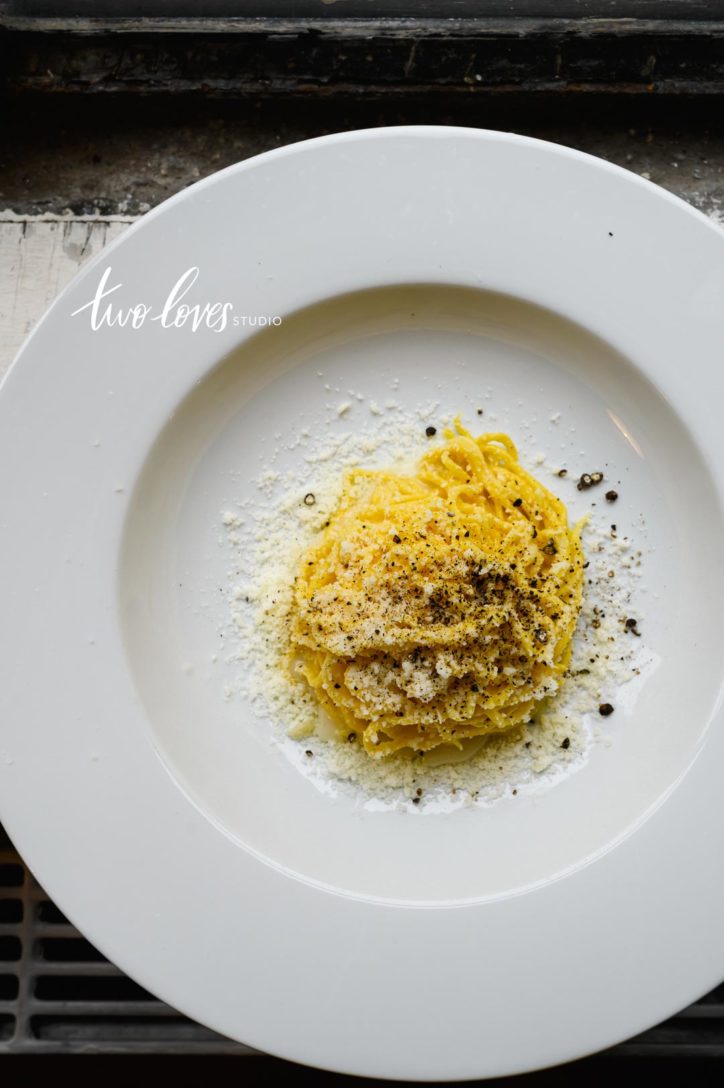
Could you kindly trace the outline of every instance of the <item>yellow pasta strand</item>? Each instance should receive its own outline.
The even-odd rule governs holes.
[[[304,555],[295,581],[290,623],[289,669],[311,687],[342,736],[355,733],[371,756],[383,756],[404,748],[425,752],[443,744],[460,747],[465,739],[506,730],[530,719],[538,702],[555,691],[568,664],[582,597],[584,559],[580,541],[581,523],[570,529],[564,504],[520,466],[515,445],[507,435],[493,432],[474,438],[457,419],[443,443],[424,455],[414,476],[387,471],[352,470],[345,477],[341,502],[317,541]]]

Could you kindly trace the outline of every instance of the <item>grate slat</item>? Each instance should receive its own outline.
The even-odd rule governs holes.
[[[83,939],[81,933],[74,927],[68,923],[48,923],[36,921],[33,928],[35,937],[40,939],[45,938],[54,938]]]
[[[90,961],[49,962],[42,959],[32,959],[31,963],[36,979],[43,978],[51,979],[55,977],[72,979],[95,978],[115,978],[123,980],[127,977],[113,964],[107,961],[94,962]]]
[[[35,999],[30,1003],[29,1010],[31,1017],[42,1015],[46,1017],[71,1017],[75,1018],[92,1017],[100,1018],[111,1017],[140,1017],[151,1020],[160,1017],[171,1017],[183,1019],[182,1015],[169,1006],[155,999],[151,1001],[115,1000],[111,1001],[81,1000],[62,1000],[46,1001]]]
[[[724,1003],[720,1004],[716,1003],[698,1003],[685,1009],[678,1013],[675,1019],[679,1020],[696,1019],[724,1019]]]

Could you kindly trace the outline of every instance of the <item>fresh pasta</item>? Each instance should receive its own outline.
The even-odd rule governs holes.
[[[298,565],[289,619],[289,669],[314,693],[341,736],[360,740],[371,757],[381,757],[405,749],[424,753],[445,744],[459,749],[467,739],[504,731],[530,720],[538,703],[555,692],[570,660],[572,639],[582,601],[584,558],[580,541],[581,523],[570,528],[565,505],[520,465],[515,445],[506,434],[491,433],[475,438],[458,421],[421,459],[414,474],[356,469],[346,473],[340,503]]]

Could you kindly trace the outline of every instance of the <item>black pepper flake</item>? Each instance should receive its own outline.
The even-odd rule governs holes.
[[[513,506],[517,508],[521,507],[523,502],[522,498],[518,498],[513,502]]]
[[[557,475],[561,478],[563,478],[567,476],[567,468],[563,468],[558,471]]]
[[[412,798],[412,803],[416,805],[420,804],[420,797],[416,796],[417,797]]]
[[[557,548],[554,541],[550,540],[542,549],[544,553],[552,556],[553,555],[557,554]]]
[[[437,433],[437,429],[433,426],[428,426],[425,431],[426,437],[433,437]]]
[[[316,501],[315,495],[312,492],[305,494],[303,501],[305,505],[310,507],[314,505]]]
[[[354,732],[350,732],[347,737],[348,742],[352,743],[353,742],[357,739],[357,734]]]
[[[576,484],[578,490],[586,490],[600,483],[603,479],[603,473],[599,471],[589,473],[583,473]]]
[[[604,703],[599,705],[599,712],[602,716],[606,717],[610,715],[614,712],[614,707],[609,703]]]
[[[393,537],[393,540],[395,544],[401,544],[401,538],[396,533]]]
[[[482,416],[483,414],[483,409],[479,408],[477,410],[477,414],[478,416]]]
[[[334,686],[335,689],[340,689],[340,685],[339,683],[335,683]]]
[[[313,751],[308,749],[308,750],[305,751],[305,755],[308,757],[312,757],[313,755]]]
[[[570,746],[570,740],[567,736],[562,742],[560,746],[562,749],[567,750]]]
[[[479,687],[477,684],[473,683],[472,685],[471,683],[470,690],[473,692],[478,693],[479,691]]]
[[[611,503],[615,502],[618,498],[618,493],[614,490],[608,490],[605,495],[606,500]]]

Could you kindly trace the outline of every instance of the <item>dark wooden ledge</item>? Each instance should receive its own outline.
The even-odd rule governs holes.
[[[724,2],[682,4],[676,0],[614,0],[606,5],[589,0],[557,4],[541,0],[515,5],[522,15],[502,15],[503,0],[481,5],[464,2],[448,5],[456,17],[409,17],[410,4],[367,4],[376,15],[361,18],[362,3],[287,3],[271,0],[267,10],[283,13],[259,16],[259,3],[237,4],[243,15],[126,18],[113,13],[113,4],[95,6],[111,13],[88,16],[79,0],[80,15],[65,18],[52,13],[53,4],[0,4],[0,89],[6,93],[191,94],[222,97],[300,95],[307,97],[426,93],[436,90],[462,94],[544,91],[557,94],[605,93],[635,95],[724,93]],[[440,4],[421,3],[422,12],[440,9]],[[404,12],[394,16],[378,13],[382,8]],[[29,9],[43,7],[45,14],[28,14]],[[489,13],[471,16],[474,6]],[[306,14],[282,14],[295,7]],[[571,18],[573,7],[584,14]],[[605,10],[613,15],[591,14]]]

